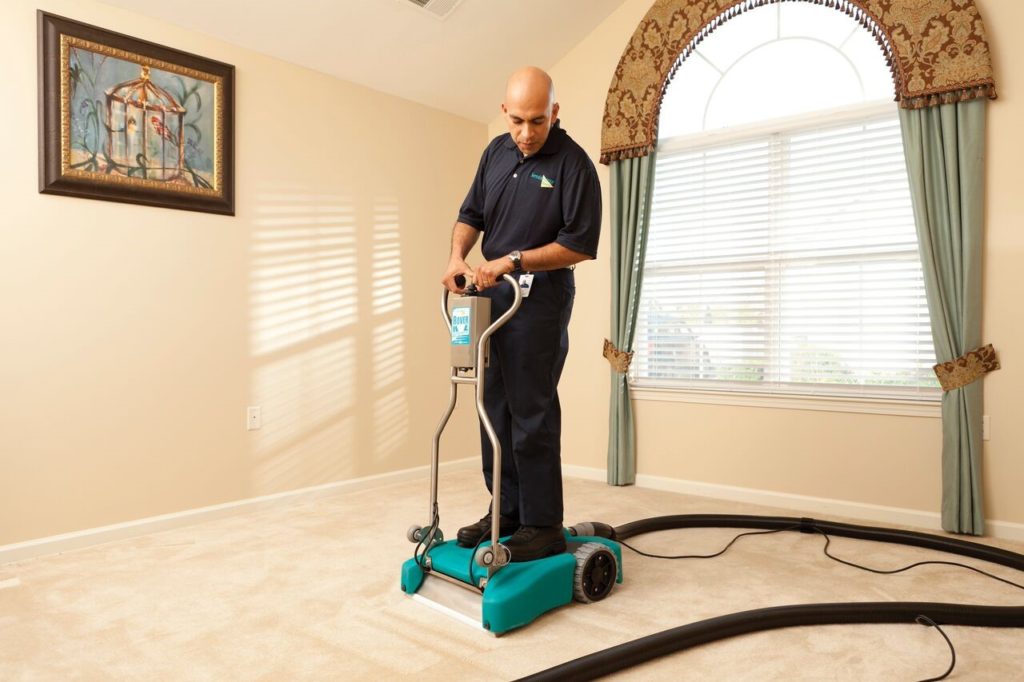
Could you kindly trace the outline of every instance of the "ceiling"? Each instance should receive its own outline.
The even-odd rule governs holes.
[[[102,0],[107,4],[121,7],[364,86],[485,123],[498,115],[507,74],[526,63],[549,69],[624,2],[614,0],[462,0],[443,20],[407,0],[292,0],[269,2],[238,0],[181,0],[141,3],[136,0]]]

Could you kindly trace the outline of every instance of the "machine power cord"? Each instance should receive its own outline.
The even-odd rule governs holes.
[[[871,568],[837,557],[829,552],[831,537],[823,531],[817,530],[820,534],[824,536],[825,540],[823,551],[827,557],[839,563],[868,572],[883,575],[891,575],[901,573],[920,566],[931,565],[940,565],[949,566],[971,570],[984,576],[1019,589],[1024,590],[1024,585],[1006,579],[970,565],[957,562],[933,560],[920,561],[900,568],[889,570]]]
[[[955,649],[938,624],[990,627],[1024,627],[1024,606],[993,606],[921,602],[852,602],[796,605],[757,609],[707,619],[667,630],[590,654],[523,678],[535,682],[545,680],[592,680],[694,646],[752,632],[795,626],[866,623],[919,623],[935,626],[951,648],[953,661],[946,673],[934,680],[945,679],[955,666]],[[682,528],[709,527],[755,528],[770,532],[793,530],[826,535],[826,554],[841,563],[881,573],[891,572],[867,568],[828,555],[829,535],[923,547],[984,560],[1024,571],[1024,555],[964,540],[916,532],[823,521],[807,518],[736,515],[674,515],[641,520],[616,527],[594,522],[580,525],[585,534],[599,534],[619,542],[643,533]],[[1016,587],[1020,585],[963,564],[955,564],[978,572]],[[742,533],[713,557],[720,555],[741,537],[752,533]],[[892,572],[908,571],[913,565]],[[946,564],[953,562],[917,562]]]
[[[937,677],[928,678],[920,682],[938,682],[948,677],[954,669],[956,664],[956,654],[955,649],[950,639],[942,628],[930,618],[920,614],[915,620],[920,624],[928,626],[934,627],[944,639],[950,649],[951,657],[950,665],[944,673]]]
[[[823,552],[826,557],[841,564],[861,570],[882,575],[892,575],[907,571],[917,567],[928,565],[940,565],[968,569],[989,578],[1006,584],[1024,591],[1024,585],[1006,579],[970,565],[957,562],[934,560],[921,561],[899,568],[890,570],[873,568],[852,562],[836,556],[829,551],[832,539],[829,534],[817,527],[815,531],[823,536],[825,540]],[[799,525],[772,530],[743,532],[735,536],[727,545],[717,552],[711,554],[693,555],[662,555],[645,552],[622,540],[618,540],[619,544],[644,557],[669,560],[702,559],[716,558],[724,554],[740,539],[747,536],[772,534],[786,531],[800,529]]]
[[[426,556],[433,544],[433,540],[435,536],[439,531],[440,518],[439,517],[439,508],[436,502],[433,504],[431,523],[429,527],[421,529],[418,541],[414,548],[413,558],[421,569],[426,569],[425,564],[425,560]]]
[[[707,559],[719,557],[724,554],[740,539],[747,536],[773,534],[783,532],[787,530],[795,530],[800,528],[799,524],[787,527],[773,530],[757,531],[752,531],[741,533],[735,536],[727,545],[717,552],[711,554],[693,555],[662,555],[645,552],[625,542],[624,540],[618,539],[619,544],[642,556],[650,558],[671,560],[694,559]]]
[[[841,564],[876,574],[889,575],[900,573],[923,565],[942,565],[968,569],[987,577],[1010,585],[1023,590],[1024,586],[969,565],[956,562],[930,560],[917,562],[900,568],[889,570],[877,569],[855,563],[836,556],[829,552],[831,537],[819,528],[814,529],[825,538],[823,552],[826,557]],[[670,560],[715,558],[724,554],[740,539],[747,536],[772,534],[786,531],[800,529],[799,524],[773,530],[751,531],[737,534],[719,551],[709,554],[667,555],[655,554],[641,550],[624,541],[618,540],[621,545],[644,557]],[[953,643],[941,627],[925,615],[919,615],[915,620],[920,624],[934,627],[946,641],[951,653],[951,662],[948,668],[942,675],[922,680],[922,682],[935,682],[947,678],[955,668],[956,654]]]

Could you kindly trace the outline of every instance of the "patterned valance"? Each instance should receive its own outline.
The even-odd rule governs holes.
[[[893,73],[895,98],[903,108],[919,108],[983,97],[996,98],[995,86],[984,26],[974,0],[800,0],[846,12],[874,35]],[[662,97],[677,66],[719,25],[745,11],[784,0],[656,0],[627,44],[611,81],[603,119],[601,163],[647,155],[656,145],[658,119]]]

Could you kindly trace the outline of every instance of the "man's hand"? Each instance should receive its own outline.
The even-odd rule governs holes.
[[[472,269],[463,259],[453,256],[450,260],[447,268],[442,278],[442,283],[450,292],[462,295],[465,291],[464,287],[459,287],[455,282],[455,278],[460,275],[465,275],[467,285],[473,281],[474,274]]]
[[[474,275],[474,282],[478,290],[483,290],[493,287],[501,281],[502,275],[513,272],[514,266],[510,258],[504,256],[494,260],[488,261],[476,268]]]

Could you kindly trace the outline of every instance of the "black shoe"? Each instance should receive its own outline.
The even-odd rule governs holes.
[[[567,547],[562,525],[551,527],[543,527],[523,526],[517,529],[510,539],[503,544],[511,551],[511,562],[521,562],[535,560],[565,552]]]
[[[483,540],[489,539],[491,532],[492,525],[491,520],[491,511],[487,515],[475,523],[459,529],[457,536],[457,541],[459,545],[466,547],[476,547]],[[515,532],[518,527],[518,522],[514,520],[501,516],[499,531],[500,536],[506,536]]]

